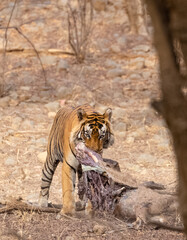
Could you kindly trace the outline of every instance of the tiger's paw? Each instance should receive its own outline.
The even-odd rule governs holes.
[[[76,213],[74,208],[65,208],[63,207],[60,213],[61,215],[72,216],[72,217],[76,216]]]
[[[43,207],[48,207],[48,197],[46,196],[42,196],[40,192],[38,203],[38,206]]]
[[[71,211],[70,211],[66,209],[62,208],[61,212],[57,215],[57,218],[60,219],[63,217],[68,218],[66,219],[78,220],[76,219],[81,217],[79,215],[76,211],[72,211],[72,208]]]

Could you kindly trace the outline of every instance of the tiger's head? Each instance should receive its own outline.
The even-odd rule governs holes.
[[[112,114],[112,110],[109,108],[106,110],[104,114],[100,114],[96,112],[90,113],[92,114],[87,114],[85,110],[81,108],[77,110],[77,113],[78,119],[81,125],[80,126],[78,133],[76,134],[76,138],[78,142],[82,141],[86,146],[94,151],[100,153],[101,155],[103,148],[107,148],[111,145],[112,145],[114,141],[114,137],[112,132],[111,129],[111,124],[110,122]]]

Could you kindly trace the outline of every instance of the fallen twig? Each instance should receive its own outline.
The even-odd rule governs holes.
[[[75,54],[76,58],[79,63],[82,63],[85,59],[88,42],[90,36],[91,28],[93,17],[93,10],[92,1],[89,1],[89,9],[88,6],[88,2],[85,0],[79,1],[81,0],[77,0],[77,7],[75,10],[71,5],[71,1],[69,1],[67,5],[68,7],[68,19],[67,17],[68,23],[68,31],[69,43],[72,49]]]
[[[71,52],[65,51],[60,50],[62,49],[37,49],[37,51],[39,54],[43,53],[41,54],[52,55],[66,55],[73,56],[76,54]],[[29,53],[33,52],[33,47],[32,49],[26,48],[28,49],[20,48],[13,48],[9,49],[6,49],[6,52],[9,53],[15,53],[13,52],[19,53],[17,52],[22,53]],[[4,51],[5,50],[0,48],[0,53],[3,53]],[[4,29],[4,27],[0,27],[0,29]],[[9,27],[10,29],[12,28],[16,28],[14,27]]]
[[[0,208],[0,214],[5,213],[9,213],[15,210],[28,211],[35,212],[39,212],[54,213],[58,213],[62,210],[58,208],[46,207],[47,208],[43,207],[40,207],[31,205],[18,200],[14,200],[9,203],[7,203],[5,207]]]

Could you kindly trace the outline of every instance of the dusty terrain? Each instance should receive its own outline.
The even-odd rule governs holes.
[[[47,49],[60,49],[71,52],[67,38],[67,27],[66,12],[62,2],[43,1],[37,4],[33,1],[18,1],[10,26],[19,26],[22,31],[34,44],[37,49],[43,50],[41,57],[46,72],[47,82],[47,88],[45,82],[38,59],[30,44],[13,29],[8,31],[8,49],[18,49],[6,55],[5,87],[9,89],[6,95],[0,99],[0,170],[0,202],[21,197],[24,201],[37,202],[40,189],[41,170],[44,161],[48,135],[56,111],[65,105],[77,105],[88,103],[102,112],[108,107],[113,108],[113,117],[112,121],[115,135],[115,144],[109,149],[104,152],[104,157],[113,159],[119,162],[122,172],[133,176],[139,184],[145,181],[154,181],[165,185],[169,189],[175,189],[177,184],[176,169],[171,140],[162,118],[153,111],[150,106],[151,99],[159,97],[159,85],[158,62],[151,38],[147,35],[131,35],[128,20],[120,1],[117,7],[110,4],[105,11],[95,12],[93,27],[87,57],[84,63],[78,64],[73,56],[60,54],[56,55],[48,53]],[[103,215],[91,220],[82,218],[78,219],[58,218],[57,214],[31,213],[16,211],[12,214],[0,214],[1,225],[0,232],[1,239],[64,239],[68,240],[85,239],[171,239],[184,240],[184,234],[161,229],[156,230],[151,226],[146,226],[138,231],[127,228],[125,222],[116,219],[112,216]],[[54,177],[50,193],[50,201],[57,204],[61,204],[61,165],[59,165]],[[0,20],[1,26],[6,26],[13,5],[13,1],[2,1],[0,5],[1,13]],[[0,48],[2,53],[3,46],[4,30],[0,30]],[[0,54],[0,60],[3,64],[3,54]],[[22,48],[28,50],[23,52]]]

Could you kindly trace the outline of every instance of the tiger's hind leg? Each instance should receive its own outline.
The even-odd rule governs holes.
[[[54,173],[59,163],[59,161],[57,160],[54,161],[47,155],[46,161],[42,170],[41,189],[39,199],[39,206],[43,207],[47,207],[48,206],[49,190],[52,180]]]

